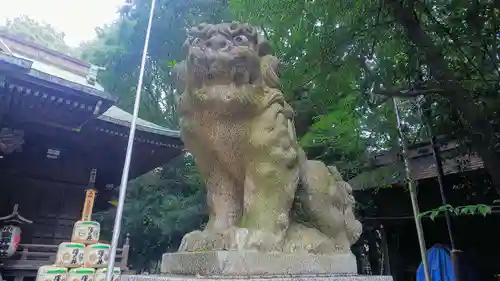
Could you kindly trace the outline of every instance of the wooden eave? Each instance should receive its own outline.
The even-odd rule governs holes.
[[[372,167],[368,170],[356,176],[348,181],[354,190],[365,190],[385,187],[405,182],[405,171],[401,153],[394,151],[388,151],[375,155],[372,159]],[[443,165],[444,175],[450,175],[465,172],[479,170],[484,168],[484,164],[481,158],[475,154],[471,153],[464,153],[459,150],[459,144],[453,140],[441,142],[440,149]],[[431,145],[428,141],[411,146],[408,153],[408,157],[410,160],[411,175],[413,180],[423,180],[437,177],[437,173]]]
[[[105,92],[58,77],[32,68],[33,61],[0,52],[0,115],[14,115],[19,119],[25,119],[54,126],[60,126],[72,130],[78,130],[89,120],[98,116],[110,108],[117,99]]]
[[[14,116],[18,119],[25,119],[29,121],[55,126],[60,126],[72,130],[79,130],[88,120],[96,117],[103,112],[106,108],[111,106],[110,100],[87,98],[80,95],[73,95],[69,94],[70,90],[63,92],[57,88],[41,87],[23,80],[5,76],[0,78],[0,113],[4,115]]]
[[[80,185],[84,186],[88,182],[89,174],[92,168],[98,168],[96,187],[102,191],[110,184],[116,187],[119,183],[124,161],[128,138],[126,129],[114,124],[109,124],[117,127],[109,129],[122,135],[118,135],[97,130],[94,126],[100,122],[86,124],[79,132],[66,130],[55,127],[40,126],[33,123],[19,123],[13,127],[25,131],[25,143],[20,151],[8,155],[4,155],[0,162],[0,169],[2,173],[22,177],[48,181]],[[132,158],[131,169],[129,178],[132,179],[166,163],[183,153],[181,139],[171,138],[172,144],[160,145],[169,140],[157,135],[137,130]],[[61,152],[57,158],[51,159],[46,156],[49,149],[56,149]]]
[[[135,137],[134,139],[136,142],[166,148],[173,148],[183,150],[183,144],[179,136],[165,136],[145,131],[143,129],[137,128]],[[94,120],[87,125],[91,126],[96,132],[106,134],[110,136],[125,140],[128,140],[129,134],[129,128],[126,126],[115,124],[100,120]]]

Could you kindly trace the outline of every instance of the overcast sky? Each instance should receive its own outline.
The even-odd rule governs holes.
[[[94,28],[112,21],[117,17],[116,13],[118,8],[125,0],[4,0],[0,10],[0,24],[4,24],[7,19],[10,19],[24,14],[34,19],[48,23],[52,25],[57,29],[65,33],[66,42],[71,46],[78,46],[80,42],[92,39],[95,35]]]

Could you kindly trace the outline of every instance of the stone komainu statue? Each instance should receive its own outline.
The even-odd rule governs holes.
[[[296,138],[293,119],[295,114],[279,89],[278,59],[270,54],[270,46],[256,29],[246,24],[232,23],[202,24],[189,30],[185,45],[187,59],[176,66],[178,82],[181,135],[187,149],[193,154],[200,172],[206,181],[209,213],[209,220],[205,229],[186,234],[178,251],[248,250],[327,254],[350,252],[350,246],[359,238],[362,228],[353,213],[354,200],[351,189],[334,167],[327,167],[321,162],[307,159]],[[305,214],[299,221],[297,213]]]

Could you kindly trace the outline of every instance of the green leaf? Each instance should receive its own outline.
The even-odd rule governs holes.
[[[478,205],[478,207],[479,213],[483,215],[484,216],[485,216],[490,213],[491,213],[491,207],[483,204],[482,204]]]
[[[427,211],[419,213],[417,216],[417,217],[421,218],[426,216],[432,213],[434,211],[430,210],[432,211]]]
[[[453,210],[453,207],[451,205],[447,204],[442,206],[441,206],[437,209],[440,211],[449,211]]]
[[[440,211],[436,210],[437,211],[432,211],[430,217],[433,221],[438,215],[439,215]]]
[[[469,206],[464,206],[462,210],[463,215],[464,214],[467,214],[474,215],[478,209],[478,205],[467,205]]]

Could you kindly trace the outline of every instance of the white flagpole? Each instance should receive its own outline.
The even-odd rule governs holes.
[[[111,251],[110,253],[106,276],[106,281],[112,281],[113,272],[114,268],[117,248],[120,234],[124,203],[126,196],[126,191],[131,161],[137,121],[140,104],[143,81],[151,29],[155,6],[155,0],[151,0],[151,6],[143,51],[138,82],[134,106],[127,147],[124,165],[121,180],[118,203],[115,217],[111,247]]]

